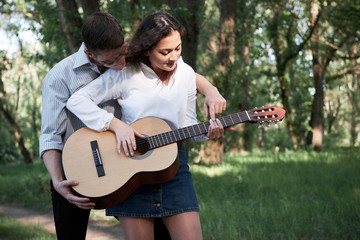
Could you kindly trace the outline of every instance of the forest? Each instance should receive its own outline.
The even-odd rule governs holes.
[[[95,11],[106,11],[116,17],[124,31],[127,42],[131,39],[133,31],[145,16],[160,11],[170,12],[187,28],[183,40],[183,60],[209,80],[227,100],[227,109],[225,115],[257,107],[277,105],[287,112],[279,127],[245,123],[234,126],[236,131],[226,132],[224,138],[198,144],[190,143],[191,151],[198,153],[195,161],[220,163],[223,153],[236,153],[262,151],[314,150],[321,151],[338,147],[359,147],[360,113],[360,0],[354,0],[215,0],[47,0],[0,0],[0,107],[0,163],[22,161],[28,163],[39,157],[39,137],[41,129],[42,81],[49,70],[62,59],[78,50],[81,44],[81,25],[85,18]],[[198,122],[207,121],[203,111],[203,96],[198,96]]]

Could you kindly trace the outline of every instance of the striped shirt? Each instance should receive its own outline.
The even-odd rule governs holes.
[[[96,65],[92,64],[84,52],[85,47],[84,42],[78,51],[59,62],[49,71],[44,80],[42,88],[42,107],[41,134],[39,140],[39,153],[41,158],[45,151],[53,149],[62,151],[65,142],[72,133],[78,129],[85,126],[74,114],[67,110],[66,105],[67,101],[72,94],[95,79],[101,74]],[[99,105],[100,107],[120,118],[121,114],[121,109],[118,103],[114,99]]]

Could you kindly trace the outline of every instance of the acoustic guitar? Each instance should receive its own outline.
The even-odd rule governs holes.
[[[200,135],[207,133],[210,123],[205,122],[175,130],[171,130],[169,126],[164,120],[154,117],[146,117],[131,124],[131,126],[146,137],[136,139],[136,143],[137,149],[133,157],[128,157],[122,153],[117,153],[115,134],[109,131],[101,132],[94,131],[86,127],[79,129],[70,136],[64,147],[62,157],[62,163],[66,179],[78,180],[79,184],[73,188],[74,193],[80,196],[89,198],[96,203],[96,209],[102,209],[114,206],[121,202],[131,195],[139,186],[146,184],[155,184],[164,183],[170,180],[177,173],[178,167],[178,142]],[[245,111],[219,118],[224,128],[237,124],[246,122],[255,123],[264,123],[277,122],[283,119],[285,112],[286,111],[276,106],[270,106]]]

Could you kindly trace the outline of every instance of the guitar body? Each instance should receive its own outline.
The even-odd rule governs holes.
[[[140,186],[146,184],[154,184],[165,183],[175,176],[179,167],[177,142],[183,141],[192,137],[207,133],[210,123],[206,122],[174,130],[172,130],[164,120],[153,117],[147,117],[134,122],[131,126],[146,137],[145,139],[137,139],[137,150],[134,157],[127,157],[122,153],[118,154],[116,148],[116,143],[115,134],[109,131],[103,132],[98,132],[85,128],[80,129],[72,134],[65,144],[62,155],[62,163],[66,179],[79,180],[79,185],[73,187],[74,192],[78,195],[89,198],[96,203],[96,209],[108,208],[114,206],[127,198]],[[286,111],[276,106],[268,106],[240,112],[219,118],[219,120],[224,127],[246,122],[265,124],[276,123],[282,120]]]
[[[128,157],[122,153],[117,153],[115,134],[109,131],[103,132],[98,132],[85,128],[81,128],[72,135],[67,141],[63,149],[62,162],[66,178],[79,181],[79,184],[73,188],[76,194],[85,197],[89,198],[96,203],[95,209],[100,209],[112,207],[124,200],[129,196],[140,186],[146,184],[157,184],[166,182],[175,176],[178,169],[178,148],[177,143],[174,143],[150,150],[142,154],[136,152],[134,157]],[[148,117],[134,122],[131,126],[145,136],[150,136],[172,130],[164,120],[152,117]],[[101,157],[104,172],[104,176],[98,176],[90,143],[96,139]]]

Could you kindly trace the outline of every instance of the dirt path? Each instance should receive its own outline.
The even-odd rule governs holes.
[[[44,228],[51,233],[55,234],[55,230],[53,218],[52,213],[42,214],[32,210],[21,208],[17,208],[4,205],[0,205],[0,216],[7,216],[13,218],[17,221],[23,224],[30,224],[39,225]],[[103,211],[98,211],[97,209],[95,217],[91,217],[89,222],[86,240],[123,240],[124,238],[121,230],[119,224],[115,225],[111,223],[107,222],[102,219],[105,214]],[[97,215],[102,217],[96,217]]]

